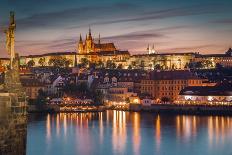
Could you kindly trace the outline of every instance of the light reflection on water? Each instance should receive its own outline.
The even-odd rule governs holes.
[[[144,113],[117,111],[106,111],[108,112],[94,113],[66,114],[62,113],[61,114],[35,115],[30,116],[28,127],[27,146],[27,154],[32,155],[46,155],[55,154],[74,155],[78,154],[82,155],[121,154],[133,154],[137,155],[144,154],[170,154],[174,155],[185,154],[191,155],[202,154],[215,154],[232,155],[232,117],[214,116],[198,116],[176,115],[160,115],[148,113]]]

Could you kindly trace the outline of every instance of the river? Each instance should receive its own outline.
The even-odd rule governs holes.
[[[133,155],[182,155],[232,155],[232,117],[218,116],[204,116],[182,115],[161,115],[150,113],[127,112],[121,111],[105,111],[107,112],[95,113],[63,114],[29,114],[27,133],[27,154],[31,155]]]

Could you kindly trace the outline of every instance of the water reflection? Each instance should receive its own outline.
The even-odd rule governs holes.
[[[143,114],[135,112],[132,113],[120,111],[108,111],[106,112],[96,113],[64,114],[48,115],[44,117],[46,122],[45,126],[46,134],[44,135],[40,131],[40,136],[45,138],[45,140],[36,138],[38,136],[32,134],[34,131],[39,132],[34,125],[35,122],[32,118],[29,124],[29,131],[33,136],[28,137],[28,154],[36,154],[36,153],[32,151],[35,146],[30,145],[30,140],[37,144],[45,143],[50,145],[35,145],[43,151],[37,154],[65,154],[68,152],[72,154],[133,154],[137,155],[142,154],[179,154],[183,153],[194,154],[217,154],[227,150],[226,147],[232,145],[232,117],[206,116],[162,115],[150,114]],[[43,126],[42,121],[39,126]],[[189,150],[195,150],[192,152]]]
[[[161,127],[160,120],[160,116],[158,115],[155,122],[155,133],[156,147],[157,153],[161,152],[160,151],[161,139]]]

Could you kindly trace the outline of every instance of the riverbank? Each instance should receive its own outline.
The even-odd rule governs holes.
[[[129,111],[143,112],[147,112],[164,113],[168,113],[181,114],[185,114],[204,115],[232,115],[232,106],[219,106],[201,105],[184,105],[166,104],[153,104],[150,106],[144,106],[140,104],[130,104],[129,109]]]
[[[57,105],[45,105],[41,106],[31,105],[28,106],[28,112],[31,113],[73,113],[94,112],[102,112],[106,110],[130,111],[135,112],[149,112],[158,113],[177,114],[181,114],[202,115],[232,115],[232,106],[220,106],[200,105],[185,105],[165,104],[153,104],[150,106],[144,106],[140,104],[130,104],[129,106],[119,107],[93,106],[90,107],[86,106],[63,108]]]
[[[106,110],[107,109],[103,106],[67,106],[51,105],[42,105],[38,106],[34,105],[29,105],[28,108],[28,112],[31,113],[75,113],[92,112],[102,112]]]

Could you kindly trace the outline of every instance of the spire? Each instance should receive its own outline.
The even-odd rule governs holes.
[[[10,13],[10,25],[11,25],[15,24],[14,13],[12,10]]]
[[[154,42],[151,50],[151,53],[154,54],[155,52]]]
[[[82,37],[80,33],[80,37],[79,42],[82,43]]]
[[[150,54],[150,47],[148,43],[147,50],[148,54]]]
[[[98,44],[101,44],[100,38],[100,34],[99,32],[99,37]]]
[[[89,25],[89,36],[91,36],[91,27]]]

